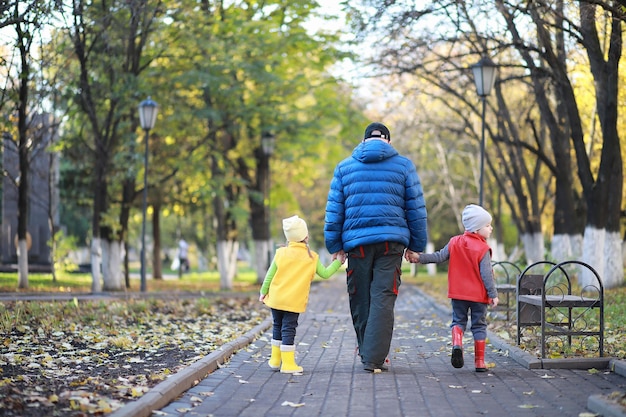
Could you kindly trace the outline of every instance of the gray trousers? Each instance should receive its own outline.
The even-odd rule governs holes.
[[[377,365],[383,365],[389,352],[394,326],[394,309],[399,287],[401,283],[401,268],[404,245],[393,242],[386,242],[377,244],[358,247],[348,253],[347,284],[351,314],[362,362]]]

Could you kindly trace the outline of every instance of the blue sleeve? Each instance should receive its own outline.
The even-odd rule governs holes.
[[[424,252],[427,242],[427,213],[423,191],[420,179],[413,163],[409,161],[410,163],[405,185],[405,208],[407,223],[410,233],[410,240],[408,246],[409,249],[415,252]]]
[[[340,175],[340,169],[338,165],[335,169],[333,178],[330,185],[326,207],[324,231],[325,246],[329,253],[333,254],[338,252],[343,249],[342,234],[345,215],[345,202],[342,183]]]

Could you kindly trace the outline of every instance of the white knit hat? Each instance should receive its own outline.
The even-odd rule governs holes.
[[[474,232],[486,226],[492,222],[492,217],[485,209],[478,205],[470,204],[465,207],[462,213],[462,222],[464,227],[466,231]]]
[[[302,219],[295,215],[285,219],[283,219],[283,229],[285,236],[289,242],[300,242],[304,240],[308,235],[308,230],[306,222]]]

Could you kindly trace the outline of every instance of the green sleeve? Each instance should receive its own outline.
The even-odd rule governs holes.
[[[264,295],[268,294],[270,285],[273,278],[276,272],[277,268],[274,260],[272,260],[272,262],[267,272],[262,285],[260,292],[263,296]]]
[[[321,278],[326,279],[330,278],[339,268],[341,266],[341,262],[337,259],[336,259],[327,267],[324,266],[318,258],[318,261],[316,269],[316,274],[320,276]]]

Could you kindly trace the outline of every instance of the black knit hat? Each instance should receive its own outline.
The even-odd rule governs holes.
[[[378,122],[374,122],[367,126],[366,131],[365,129],[364,139],[373,138],[381,138],[389,140],[391,139],[389,129],[383,124]],[[371,133],[373,132],[380,132],[378,133]]]

